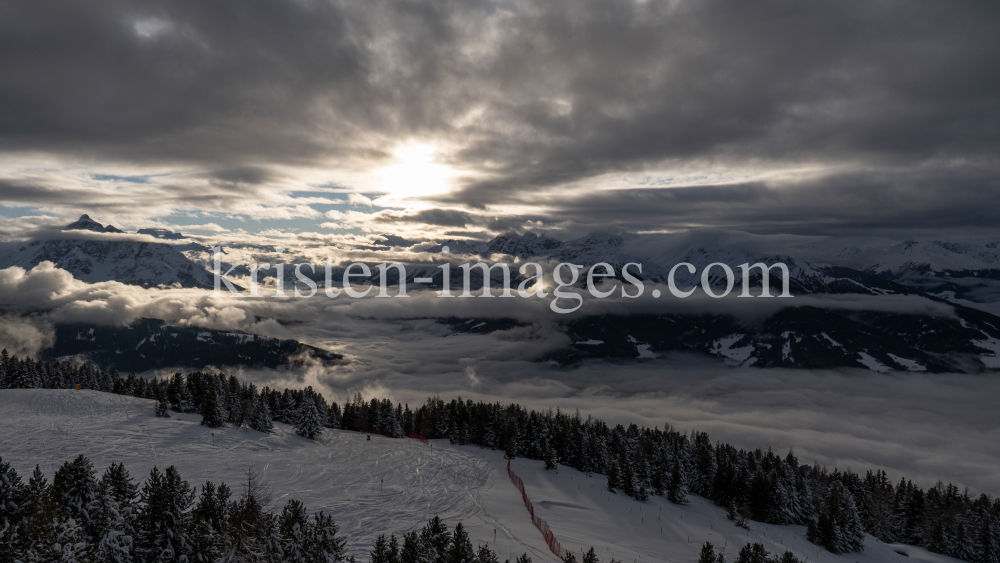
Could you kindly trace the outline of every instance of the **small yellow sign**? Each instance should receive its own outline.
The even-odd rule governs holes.
[[[82,388],[80,384],[76,384],[75,387],[76,390],[81,390],[81,388]]]

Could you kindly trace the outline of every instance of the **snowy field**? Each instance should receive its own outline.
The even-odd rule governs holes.
[[[534,527],[516,488],[508,478],[502,452],[435,441],[431,447],[415,440],[394,439],[327,429],[316,442],[296,436],[288,425],[277,424],[273,435],[232,428],[210,429],[199,425],[199,415],[173,413],[170,419],[155,418],[152,401],[90,391],[56,390],[0,390],[0,456],[26,478],[37,462],[50,478],[58,466],[82,453],[91,459],[100,473],[112,462],[123,462],[137,481],[142,481],[153,466],[176,465],[184,479],[199,485],[205,481],[226,482],[238,493],[241,476],[251,462],[263,470],[273,489],[278,506],[288,497],[303,501],[310,511],[328,510],[348,539],[348,552],[365,561],[376,536],[381,533],[402,535],[437,514],[450,526],[463,521],[474,544],[490,543],[503,560],[527,552],[535,562],[557,562]],[[819,563],[904,563],[953,563],[957,560],[905,546],[889,546],[867,536],[865,552],[835,556],[805,541],[805,528],[752,523],[749,532],[734,526],[717,506],[691,495],[689,505],[677,506],[657,497],[641,503],[623,495],[604,492],[605,479],[560,466],[559,472],[544,471],[542,462],[518,459],[511,466],[523,480],[539,516],[547,520],[563,547],[576,551],[594,546],[603,561],[613,556],[625,562],[652,561],[695,563],[702,543],[711,540],[732,562],[742,545],[759,540],[772,552],[793,551],[804,561]]]

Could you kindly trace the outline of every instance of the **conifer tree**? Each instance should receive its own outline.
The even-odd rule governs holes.
[[[684,480],[679,461],[675,459],[672,468],[669,482],[667,490],[667,497],[670,502],[677,504],[682,504],[686,502],[686,488],[684,485]]]
[[[202,485],[202,492],[193,511],[193,529],[191,533],[192,550],[190,559],[194,563],[214,563],[227,552],[226,531],[228,527],[228,501],[230,494],[228,486],[223,483],[217,487],[210,481]]]
[[[768,558],[768,554],[762,543],[746,544],[740,551],[735,562],[736,563],[769,563]]]
[[[320,511],[314,518],[308,534],[307,551],[308,561],[318,563],[333,563],[348,560],[345,554],[346,539],[338,537],[338,529],[333,520],[332,516]]]
[[[980,521],[979,528],[976,539],[975,551],[973,559],[975,563],[1000,563],[1000,541],[998,541],[997,526],[996,522],[983,510],[979,515]]]
[[[265,433],[270,433],[273,429],[272,417],[268,405],[266,401],[261,400],[261,401],[256,402],[254,410],[251,417],[250,428],[257,431]]]
[[[853,496],[839,480],[833,480],[830,484],[822,501],[818,518],[810,523],[807,530],[807,539],[812,542],[825,548],[834,553],[854,552],[863,550],[863,532]]]
[[[454,529],[449,550],[445,559],[445,563],[473,563],[476,555],[473,546],[465,529],[460,521]]]
[[[95,560],[102,563],[129,563],[133,562],[132,551],[134,539],[131,527],[126,521],[126,514],[121,511],[109,484],[102,481],[98,485],[97,499],[90,511],[90,515],[97,533],[95,537],[97,541]]]
[[[582,563],[600,563],[598,558],[593,547],[592,547],[583,555],[583,559]]]
[[[370,563],[399,563],[399,546],[394,535],[392,535],[391,540],[386,540],[384,534],[379,536],[373,546],[370,556]]]
[[[499,560],[495,552],[486,545],[480,545],[475,558],[475,563],[499,563]]]
[[[229,535],[226,554],[222,558],[222,562],[239,563],[256,561],[260,554],[264,553],[268,555],[267,559],[278,561],[282,559],[280,535],[271,515],[264,510],[270,503],[272,494],[268,484],[253,465],[249,465],[243,482],[241,496],[230,508]]]
[[[555,452],[553,448],[547,447],[544,452],[544,461],[545,463],[544,468],[547,470],[556,470],[557,468],[555,457]]]
[[[20,546],[19,529],[26,510],[30,507],[29,490],[24,485],[16,471],[8,462],[4,462],[0,458],[0,563],[12,563],[20,553]]]
[[[226,415],[218,394],[216,390],[212,389],[202,405],[201,412],[203,418],[201,422],[202,425],[212,428],[222,427],[225,423]]]
[[[65,462],[55,473],[52,486],[52,495],[57,507],[80,526],[83,540],[95,540],[99,535],[92,513],[98,492],[98,484],[93,466],[90,460],[81,454],[73,462]]]
[[[299,501],[292,499],[285,505],[278,519],[278,526],[282,541],[282,549],[285,559],[289,563],[305,563],[307,554],[308,517],[304,505]]]
[[[341,410],[339,405],[335,402],[333,402],[328,410],[327,419],[324,425],[329,428],[341,428]]]
[[[187,559],[192,546],[188,533],[190,521],[190,508],[194,501],[195,492],[187,482],[182,480],[175,467],[171,466],[161,473],[155,466],[140,492],[141,508],[138,519],[140,531],[138,545],[138,553],[147,561],[159,563],[179,563]]]
[[[156,407],[154,412],[155,416],[165,418],[171,418],[168,412],[168,408],[166,400],[162,396],[157,399]]]
[[[305,398],[299,406],[295,422],[295,427],[298,434],[309,439],[313,439],[321,433],[323,426],[317,409],[314,402],[311,398]]]
[[[416,531],[411,531],[404,535],[403,545],[400,554],[400,559],[401,563],[421,563],[423,554],[423,549],[418,535]]]
[[[710,542],[707,542],[702,546],[699,558],[698,563],[717,563],[716,556],[714,549],[714,545]]]
[[[451,538],[448,532],[447,527],[439,517],[435,516],[425,524],[420,535],[420,543],[422,547],[422,556],[425,560],[440,563],[444,563],[446,558]]]
[[[607,474],[607,488],[609,492],[615,493],[617,489],[621,489],[621,480],[619,468],[617,461],[612,461]]]

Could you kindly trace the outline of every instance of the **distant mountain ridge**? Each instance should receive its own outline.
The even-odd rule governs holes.
[[[66,234],[66,239],[37,240],[28,242],[0,257],[0,269],[15,266],[30,269],[43,261],[49,261],[72,274],[77,279],[91,283],[113,281],[146,287],[169,286],[211,288],[215,286],[212,274],[203,267],[190,260],[182,253],[169,244],[133,240],[95,239],[75,238],[72,232],[82,230],[100,233],[124,234],[124,232],[110,225],[105,226],[93,220],[87,215],[82,215],[80,219],[66,226],[63,230]]]
[[[236,366],[276,368],[313,359],[326,362],[342,359],[341,355],[295,341],[268,337],[241,332],[209,330],[196,327],[175,327],[155,319],[141,319],[128,326],[105,326],[82,323],[56,325],[56,341],[53,347],[43,352],[42,359],[64,359],[78,355],[104,369],[115,369],[121,372],[141,372],[157,368],[180,367],[199,369],[208,366]]]

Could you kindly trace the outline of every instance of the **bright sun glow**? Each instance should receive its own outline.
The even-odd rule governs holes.
[[[392,198],[407,198],[431,195],[447,191],[455,174],[454,170],[438,162],[438,149],[432,144],[408,144],[393,151],[393,162],[377,172],[381,189]]]

